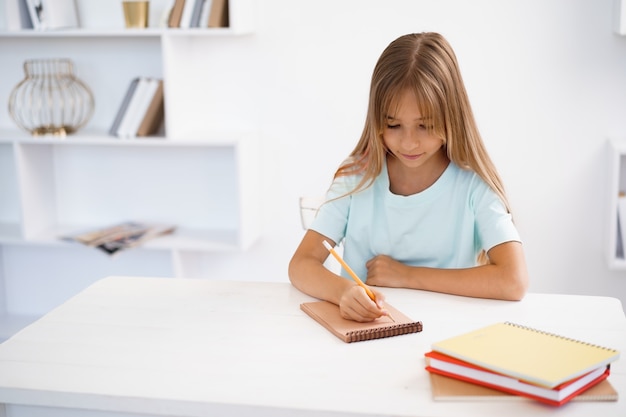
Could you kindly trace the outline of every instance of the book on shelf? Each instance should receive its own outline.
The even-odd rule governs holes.
[[[616,253],[617,257],[624,259],[626,258],[626,193],[620,192],[618,196],[617,203],[617,226],[618,228],[616,232],[617,236],[616,241]]]
[[[79,26],[77,9],[75,0],[25,0],[27,5],[31,20],[34,29],[44,30],[51,29],[78,28]]]
[[[129,106],[132,97],[136,88],[139,83],[139,77],[135,77],[131,82],[127,90],[111,127],[109,130],[109,135],[116,135],[122,120]]]
[[[191,27],[191,23],[193,11],[195,7],[196,0],[185,0],[179,25],[178,27],[185,29]]]
[[[33,24],[31,19],[28,5],[26,0],[5,0],[5,12],[6,17],[5,21],[7,30],[11,31],[27,29],[33,29]]]
[[[43,17],[43,7],[42,0],[25,0],[33,27],[35,29],[43,29],[43,25],[42,21]]]
[[[64,240],[77,242],[87,246],[97,248],[110,255],[117,253],[124,250],[139,246],[148,241],[160,236],[173,233],[175,229],[175,225],[135,222],[128,221],[102,228],[94,229],[60,237]]]
[[[144,114],[135,136],[149,136],[154,135],[159,131],[163,124],[164,120],[164,101],[163,80],[160,79],[156,80],[156,89],[148,106]]]
[[[552,388],[548,388],[527,382],[514,377],[503,375],[439,353],[431,351],[426,353],[426,368],[430,373],[437,374],[463,381],[476,385],[482,386],[525,397],[556,406],[564,404],[576,396],[606,379],[610,373],[610,365],[605,365],[593,370],[588,373]]]
[[[149,83],[147,77],[139,77],[138,83],[133,92],[125,112],[120,123],[116,133],[117,136],[123,138],[129,138],[135,135],[131,131],[131,126],[136,118],[138,117],[138,111],[142,101],[143,101],[149,87]]]
[[[431,372],[429,375],[432,398],[436,401],[453,401],[476,402],[487,401],[491,402],[496,401],[533,401],[533,399],[525,396],[517,395],[494,389],[481,385],[446,376]],[[598,383],[571,398],[570,402],[594,402],[617,401],[619,397],[618,393],[607,378]]]
[[[168,27],[173,28],[208,28],[229,27],[229,15],[228,0],[175,0],[168,19]]]
[[[203,3],[200,18],[198,23],[198,27],[203,27],[207,28],[208,26],[209,19],[212,2],[212,0],[203,0]]]
[[[228,0],[212,0],[209,14],[209,18],[207,26],[210,28],[225,27],[229,27],[229,15]]]
[[[130,136],[130,132],[129,127],[134,114],[137,110],[139,104],[137,103],[141,100],[141,96],[145,91],[147,84],[144,77],[138,77],[132,81],[128,89],[132,90],[120,119],[117,124],[117,126],[114,131],[114,135],[120,137],[126,137]],[[125,99],[129,94],[128,90]],[[123,102],[121,106],[125,106]],[[113,130],[112,126],[111,130]]]
[[[160,80],[153,78],[142,78],[140,82],[140,88],[142,83],[144,87],[140,90],[137,90],[136,93],[139,92],[137,101],[136,102],[136,108],[132,112],[132,116],[129,121],[123,134],[124,137],[136,137],[141,124],[160,84]]]
[[[109,134],[123,138],[130,138],[140,136],[147,136],[156,134],[164,121],[164,103],[163,80],[161,79],[146,77],[138,77],[132,80],[128,88],[109,131]]]
[[[413,320],[389,304],[385,304],[385,308],[389,311],[394,318],[395,322],[391,320],[388,316],[383,316],[373,321],[364,323],[346,319],[341,316],[338,305],[325,301],[304,302],[299,306],[304,312],[340,339],[347,343],[376,339],[418,332],[422,331],[422,322]]]
[[[619,351],[513,323],[506,322],[493,324],[431,344],[432,351],[426,354],[429,359],[429,371],[440,371],[459,377],[471,378],[473,382],[487,384],[505,389],[503,380],[498,379],[498,384],[493,382],[493,375],[499,375],[526,384],[550,390],[561,390],[566,384],[579,379],[585,379],[590,386],[609,375],[609,365],[620,357]]]
[[[202,13],[203,8],[205,3],[206,3],[206,0],[194,0],[194,6],[190,20],[190,24],[189,27],[193,28],[197,28],[202,26],[200,20]]]
[[[183,10],[186,1],[193,1],[191,0],[175,0],[174,4],[171,10],[168,21],[168,27],[173,28],[179,28]]]

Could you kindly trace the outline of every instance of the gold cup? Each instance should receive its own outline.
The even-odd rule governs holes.
[[[148,27],[149,19],[149,1],[122,1],[123,8],[126,28],[144,28]]]

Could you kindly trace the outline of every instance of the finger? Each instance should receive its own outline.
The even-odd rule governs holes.
[[[381,257],[381,255],[377,255],[367,261],[365,265],[368,269],[374,265],[376,263],[377,259]]]
[[[358,321],[371,321],[383,315],[380,307],[370,298],[362,287],[355,285],[344,295],[343,300],[340,304],[342,315],[346,318]]]
[[[380,292],[378,291],[374,291],[374,293],[376,297],[376,304],[380,309],[384,308],[386,299],[384,295]]]
[[[377,300],[375,302],[368,297],[364,304],[360,304],[359,308],[355,310],[360,314],[365,317],[375,319],[388,314],[384,305],[384,296],[381,301]]]
[[[355,302],[356,303],[351,303],[345,306],[345,310],[347,315],[354,320],[361,321],[371,321],[383,315],[381,311],[374,303],[365,305]]]
[[[351,303],[347,303],[340,306],[340,309],[343,317],[349,319],[362,322],[372,321],[381,315],[377,309],[373,310],[369,309],[365,307],[361,304],[357,302],[353,302]]]

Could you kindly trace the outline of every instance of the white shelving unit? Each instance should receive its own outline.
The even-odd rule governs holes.
[[[620,35],[626,35],[626,0],[613,0],[614,5],[613,16],[613,26],[614,32]]]
[[[626,192],[626,139],[609,139],[609,156],[610,154],[609,169],[608,200],[608,210],[607,214],[608,224],[607,228],[608,242],[606,250],[607,254],[609,268],[617,270],[626,270],[626,259],[625,257],[626,247],[619,244],[618,237],[618,218],[617,214],[618,206],[618,197],[621,192]],[[619,250],[620,246],[623,249]]]
[[[95,113],[86,128],[66,138],[34,137],[17,129],[7,115],[0,115],[0,341],[24,325],[58,305],[95,280],[112,274],[187,277],[204,277],[199,258],[205,252],[245,250],[259,238],[261,232],[259,139],[253,117],[232,114],[245,109],[246,88],[237,88],[243,70],[231,59],[241,44],[240,39],[254,33],[255,0],[229,0],[230,27],[214,29],[175,29],[152,27],[145,29],[124,30],[120,3],[107,0],[77,0],[82,28],[41,32],[30,30],[0,32],[0,53],[3,57],[3,79],[0,83],[0,97],[7,101],[11,89],[23,78],[22,64],[25,59],[56,57],[70,58],[74,61],[78,77],[92,89],[96,103]],[[106,134],[132,78],[140,75],[164,78],[166,136],[123,140]],[[59,239],[63,235],[96,228],[128,220],[176,224],[176,233],[147,242],[144,246],[110,257],[93,249]],[[171,4],[165,0],[151,0],[151,21],[159,12],[156,8]],[[235,125],[232,121],[238,117],[243,120]]]

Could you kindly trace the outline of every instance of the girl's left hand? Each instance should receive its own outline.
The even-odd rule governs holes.
[[[403,278],[405,275],[407,266],[397,261],[386,255],[379,255],[369,260],[366,264],[367,271],[367,284],[369,285],[391,287],[403,287]]]

